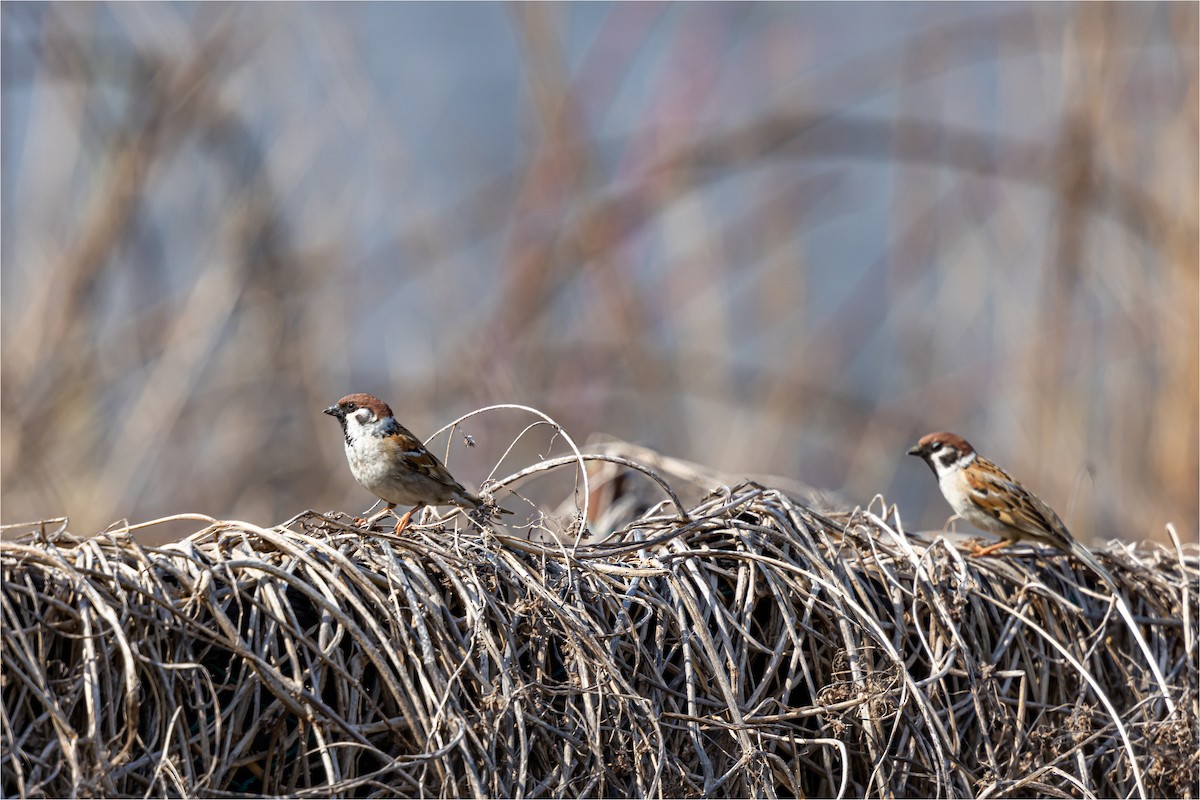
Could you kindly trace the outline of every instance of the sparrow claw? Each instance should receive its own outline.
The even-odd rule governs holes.
[[[411,520],[414,511],[418,510],[419,507],[411,509],[399,518],[394,527],[394,534],[398,535],[407,528]]]
[[[1000,541],[985,547],[981,547],[978,543],[974,543],[969,553],[970,556],[977,557],[989,556],[998,551],[1013,544],[1015,540],[1009,539],[1001,539]]]

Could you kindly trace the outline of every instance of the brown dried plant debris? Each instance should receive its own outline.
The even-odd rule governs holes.
[[[646,796],[1192,796],[1196,786],[1197,604],[1200,570],[1196,552],[1161,548],[1103,551],[1170,686],[1172,715],[1102,584],[1064,556],[1035,549],[993,559],[967,559],[944,538],[922,543],[868,508],[829,519],[768,486],[724,485],[686,509],[669,498],[631,519],[607,519],[611,532],[591,544],[562,543],[459,516],[416,527],[403,538],[353,529],[339,516],[308,512],[276,528],[198,518],[197,532],[177,544],[143,548],[125,531],[79,541],[61,530],[0,542],[4,655],[0,769],[5,796]],[[580,466],[571,458],[546,461],[546,473]]]

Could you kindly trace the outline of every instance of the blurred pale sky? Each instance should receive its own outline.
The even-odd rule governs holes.
[[[606,432],[737,475],[774,473],[839,493],[852,506],[883,492],[911,527],[940,527],[948,512],[925,468],[903,452],[919,434],[946,427],[964,435],[1070,517],[1080,537],[1159,538],[1167,521],[1194,540],[1197,526],[1197,8],[1194,4],[780,3],[3,4],[2,217],[4,523],[69,513],[84,533],[116,521],[191,510],[273,524],[307,507],[360,511],[369,501],[348,477],[335,428],[318,411],[350,390],[376,391],[421,435],[480,405],[520,401],[546,410],[579,439]],[[460,453],[464,482],[477,486],[506,445],[512,423],[480,421],[481,453]]]

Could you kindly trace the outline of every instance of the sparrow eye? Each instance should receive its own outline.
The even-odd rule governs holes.
[[[354,412],[357,408],[357,404],[353,402],[346,403],[345,410],[348,412]]]
[[[936,452],[942,448],[942,442],[935,442],[931,448],[931,452]]]

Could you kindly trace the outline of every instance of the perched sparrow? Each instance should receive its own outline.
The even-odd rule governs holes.
[[[994,464],[976,453],[968,442],[953,433],[939,432],[925,435],[908,453],[924,459],[937,477],[942,493],[958,515],[977,527],[1002,536],[1002,541],[984,548],[976,548],[971,555],[987,555],[1020,540],[1038,541],[1076,556],[1095,572],[1111,588],[1117,608],[1142,652],[1166,703],[1169,713],[1174,713],[1175,706],[1170,689],[1157,663],[1158,659],[1142,635],[1118,583],[1089,550],[1074,539],[1053,509]]]
[[[978,454],[968,442],[953,433],[939,432],[926,435],[907,453],[924,459],[937,477],[942,493],[957,515],[976,527],[1001,536],[1001,542],[982,548],[976,547],[971,555],[980,556],[987,555],[1021,540],[1036,541],[1076,555],[1104,577],[1111,579],[1092,554],[1075,540],[1052,508],[993,463]]]
[[[413,506],[396,523],[395,532],[400,533],[408,524],[413,514],[427,505],[455,505],[465,508],[479,508],[486,505],[484,500],[468,492],[449,473],[442,463],[409,431],[398,423],[388,405],[372,395],[358,393],[348,395],[322,411],[339,419],[345,438],[345,451],[354,478],[363,487],[387,503],[387,507],[365,521],[368,525],[400,505]]]

